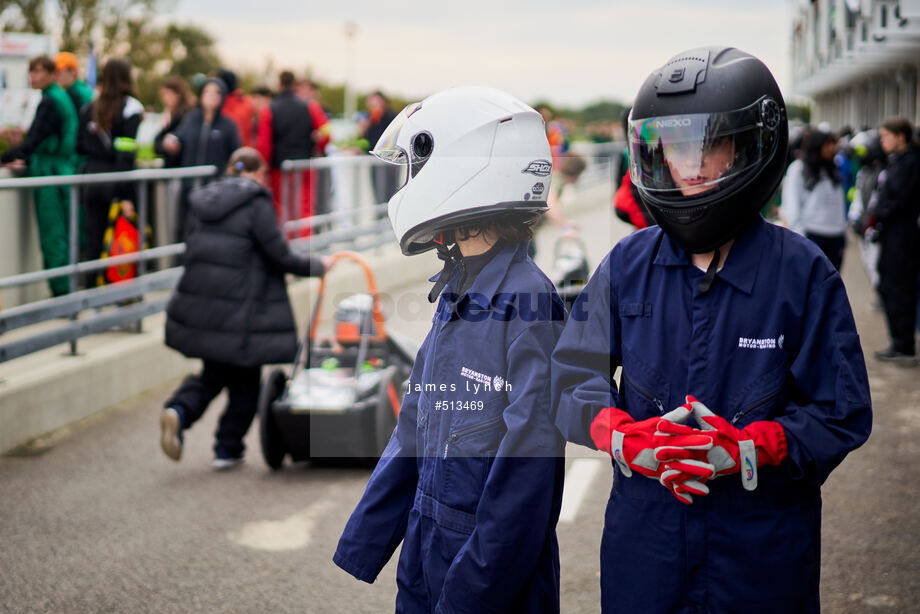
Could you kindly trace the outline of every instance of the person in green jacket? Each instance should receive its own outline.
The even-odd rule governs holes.
[[[75,146],[78,124],[76,111],[68,95],[55,81],[55,63],[47,56],[42,55],[31,59],[29,63],[29,78],[31,88],[42,90],[42,97],[34,118],[22,143],[4,153],[0,159],[0,163],[15,168],[23,168],[28,165],[29,175],[35,177],[40,176],[69,175],[74,173]],[[69,261],[69,186],[50,186],[34,189],[33,193],[44,267],[53,268],[67,265]],[[69,292],[69,281],[66,276],[50,279],[49,283],[52,295],[59,296]]]

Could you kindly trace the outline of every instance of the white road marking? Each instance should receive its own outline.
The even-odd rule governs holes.
[[[260,521],[248,523],[238,530],[230,532],[227,537],[235,543],[253,549],[273,552],[300,549],[308,545],[312,540],[312,535],[318,519],[332,507],[332,503],[328,501],[322,501],[313,504],[301,512],[286,519],[275,521]]]
[[[573,461],[566,473],[562,503],[559,519],[559,523],[570,523],[574,521],[582,502],[588,491],[593,480],[602,466],[603,460],[595,458],[578,458]]]

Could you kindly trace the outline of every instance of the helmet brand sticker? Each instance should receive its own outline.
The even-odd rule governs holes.
[[[655,128],[687,127],[692,125],[692,119],[685,117],[683,118],[672,118],[656,120],[654,123]]]
[[[536,183],[535,183],[531,190],[533,194],[537,196],[543,194],[545,187],[543,183],[542,182],[538,182]]]
[[[543,159],[535,160],[529,163],[521,172],[524,173],[532,174],[539,177],[545,177],[550,175],[552,171],[552,165],[550,161]]]

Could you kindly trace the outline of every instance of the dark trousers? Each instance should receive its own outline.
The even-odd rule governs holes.
[[[109,226],[109,214],[112,203],[116,200],[128,200],[135,203],[135,192],[132,186],[124,184],[103,183],[85,185],[81,189],[84,225],[86,238],[82,260],[95,260],[100,258],[105,246],[105,233]],[[116,172],[126,170],[109,163],[89,160],[84,165],[80,172],[87,173]],[[98,279],[104,272],[96,270],[87,274],[86,287],[96,287]]]
[[[216,455],[224,457],[241,457],[245,449],[243,439],[249,428],[256,413],[260,386],[261,367],[243,367],[212,361],[205,359],[202,374],[187,377],[166,403],[166,407],[177,406],[183,410],[183,429],[188,428],[202,416],[210,403],[224,388],[228,389],[229,402],[219,420],[214,449]]]
[[[816,244],[829,259],[837,271],[841,270],[843,256],[846,245],[846,239],[845,235],[835,236],[826,236],[809,233],[806,233],[806,237]]]
[[[915,354],[915,330],[918,290],[917,283],[920,266],[920,231],[908,224],[899,224],[885,229],[881,238],[881,247],[878,264],[879,282],[879,294],[881,295],[892,344],[895,350],[905,354]]]
[[[108,227],[108,220],[109,212],[115,193],[113,186],[109,184],[91,184],[83,187],[82,191],[83,201],[84,226],[86,234],[85,249],[82,260],[95,260],[100,258],[104,247],[105,232]],[[86,287],[95,287],[97,283],[97,278],[102,275],[103,271],[96,270],[86,274]]]

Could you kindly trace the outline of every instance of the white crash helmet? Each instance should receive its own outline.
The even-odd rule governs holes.
[[[443,231],[476,222],[504,211],[530,221],[545,212],[552,170],[551,155],[541,114],[509,94],[490,87],[466,86],[449,89],[407,106],[388,126],[371,153],[389,163],[406,166],[405,183],[388,201],[389,217],[403,253],[407,255],[417,254],[444,245]]]

